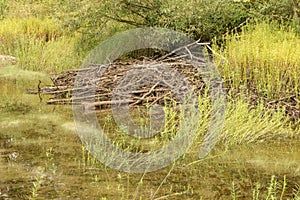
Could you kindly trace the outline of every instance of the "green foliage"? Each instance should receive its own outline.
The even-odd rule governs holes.
[[[78,40],[79,36],[69,37],[71,36],[66,37],[56,24],[54,20],[46,18],[42,20],[42,19],[34,17],[25,18],[5,19],[0,22],[0,54],[17,56],[18,64],[24,69],[39,71],[56,72],[77,67],[80,65],[81,58],[74,47]]]
[[[122,1],[107,1],[103,13],[104,17],[134,26],[148,26],[153,27],[153,26],[169,28],[186,33],[196,39],[200,39],[203,41],[209,41],[216,37],[220,39],[228,30],[232,30],[236,28],[240,28],[248,19],[272,19],[280,21],[283,20],[287,23],[298,20],[299,10],[299,4],[298,0],[288,0],[282,1],[270,0],[253,2],[255,1],[243,1],[239,2],[235,1],[220,0],[216,1],[206,0],[197,0],[187,1],[179,0],[173,1],[151,0],[146,2],[137,0],[124,0]]]
[[[288,119],[285,116],[284,111],[274,111],[266,109],[260,102],[257,108],[250,109],[248,104],[245,100],[241,99],[237,99],[235,102],[229,101],[226,115],[226,119],[224,125],[224,130],[220,137],[222,142],[230,145],[235,144],[243,144],[247,143],[260,142],[280,137],[293,136],[293,134],[297,133],[297,130],[293,130]]]
[[[193,0],[191,1],[176,0],[176,2],[172,1],[166,1],[154,0],[145,2],[135,1],[131,1],[122,1],[117,3],[112,1],[107,2],[105,13],[106,13],[105,17],[135,26],[142,26],[159,27],[170,28],[174,30],[183,32],[195,38],[200,38],[203,40],[209,40],[216,36],[226,32],[229,26],[234,27],[246,20],[247,17],[246,10],[238,4],[233,2],[215,1],[204,0],[200,1]]]
[[[229,85],[228,86],[237,90],[243,88],[247,90],[251,89],[255,89],[262,92],[266,98],[278,98],[285,94],[299,94],[300,54],[300,40],[295,31],[285,26],[272,22],[266,22],[258,23],[249,23],[242,29],[241,33],[228,34],[221,49],[215,45],[215,48],[219,49],[219,53],[225,56],[226,62],[219,66],[219,70]],[[215,58],[217,63],[223,62],[217,55]]]
[[[284,176],[283,180],[278,180],[275,175],[272,175],[269,183],[262,184],[258,181],[255,185],[255,187],[252,191],[253,195],[252,199],[255,200],[263,199],[266,200],[281,199],[279,200],[286,199],[290,199],[297,200],[299,199],[299,195],[295,193],[294,193],[292,198],[286,198],[288,197],[286,189],[287,189],[287,183],[286,176]],[[237,194],[234,187],[234,182],[232,182],[232,187],[231,192],[232,196],[231,200],[238,199],[236,196]],[[279,196],[280,193],[280,198]]]
[[[189,1],[177,0],[173,1],[153,0],[146,1],[134,0],[114,0],[110,1],[106,0],[77,0],[73,1],[69,0],[64,1],[44,0],[16,0],[9,3],[10,12],[7,15],[8,18],[17,17],[24,17],[53,18],[59,29],[66,33],[72,35],[79,34],[80,38],[76,45],[76,50],[85,53],[90,50],[101,41],[120,31],[126,30],[135,27],[161,27],[168,28],[185,33],[194,38],[204,41],[209,41],[216,37],[220,42],[222,37],[227,31],[234,30],[240,30],[247,20],[252,19],[260,19],[258,20],[271,19],[276,20],[286,24],[291,24],[297,31],[299,28],[299,0],[290,0],[278,1],[274,0],[246,1],[237,1],[219,0],[215,1],[207,0],[193,0]]]
[[[0,22],[0,45],[1,43],[0,49],[1,53],[10,53],[8,52],[4,52],[16,47],[16,42],[20,37],[24,37],[25,39],[30,38],[41,41],[41,42],[45,42],[56,39],[62,35],[61,31],[59,29],[56,25],[54,20],[48,19],[42,19],[34,17],[30,17],[28,18],[17,18],[5,19]]]
[[[217,63],[221,63],[219,70],[232,89],[253,88],[264,91],[264,97],[280,98],[287,93],[299,94],[300,54],[299,27],[299,0],[261,0],[254,1],[196,0],[187,1],[179,0],[151,0],[147,1],[131,0],[66,0],[62,1],[46,0],[0,0],[0,54],[16,56],[20,67],[30,70],[49,72],[57,72],[78,67],[85,54],[101,41],[120,31],[135,27],[152,26],[169,28],[186,33],[195,38],[205,41],[215,38],[215,50],[226,58],[226,63],[216,57]],[[62,107],[48,107],[35,96],[25,95],[26,89],[35,87],[39,79],[46,85],[49,75],[20,69],[15,66],[0,68],[0,111],[3,111],[0,131],[15,141],[9,149],[21,150],[23,158],[19,161],[36,159],[33,164],[40,163],[39,154],[48,145],[50,140],[54,141],[62,161],[59,163],[72,171],[62,171],[56,166],[53,148],[46,148],[46,162],[38,167],[34,174],[34,179],[27,180],[28,170],[20,168],[18,177],[9,177],[11,181],[20,178],[26,182],[20,182],[23,188],[32,181],[30,198],[64,198],[66,188],[77,197],[86,197],[88,190],[89,195],[115,199],[119,194],[125,199],[131,199],[131,191],[136,191],[134,179],[125,180],[123,175],[106,177],[108,170],[82,147],[82,157],[78,156],[79,152],[74,152],[75,144],[79,148],[80,141],[74,135],[74,141],[64,132],[65,118],[72,119],[72,111]],[[221,162],[215,162],[218,156],[198,160],[201,164],[194,168],[188,168],[189,164],[178,167],[171,176],[167,175],[161,184],[157,180],[163,173],[143,175],[139,182],[142,192],[135,193],[146,199],[155,191],[155,187],[160,184],[155,194],[161,186],[170,186],[169,191],[162,190],[159,199],[182,195],[180,187],[189,187],[189,180],[195,191],[187,189],[189,195],[177,198],[192,198],[206,190],[209,196],[212,192],[221,193],[217,187],[223,187],[234,171],[253,177],[255,171],[259,172],[259,180],[245,179],[230,181],[232,200],[241,198],[241,188],[252,185],[253,199],[282,199],[287,198],[300,199],[300,186],[292,187],[295,174],[292,166],[297,160],[279,165],[287,171],[291,179],[278,180],[275,176],[266,182],[262,182],[260,170],[265,169],[269,176],[268,166],[274,165],[263,159],[264,168],[256,167],[250,163],[242,163],[242,168],[235,168],[234,162],[220,158]],[[274,111],[266,109],[259,102],[256,108],[249,108],[248,102],[242,98],[229,100],[224,128],[219,140],[227,145],[253,143],[289,136],[299,136],[299,121],[293,125],[285,115],[284,110]],[[165,126],[153,140],[141,140],[116,131],[121,127],[116,126],[112,117],[105,118],[103,129],[115,134],[108,135],[118,145],[126,150],[141,152],[153,151],[170,141],[175,134],[181,117],[175,109],[165,107]],[[208,128],[211,115],[210,97],[199,98],[199,137],[195,145],[199,145]],[[75,161],[81,160],[85,171],[71,163],[67,165],[70,155],[75,155]],[[74,183],[74,172],[77,168],[79,173],[86,188],[82,189],[82,184]],[[133,117],[142,127],[147,121],[139,115]],[[200,183],[213,186],[196,191]],[[199,149],[191,149],[184,158],[189,162],[188,157]],[[268,156],[262,158],[272,157],[275,148],[271,147]],[[204,164],[214,158],[209,169]],[[22,190],[15,192],[11,190],[18,197],[22,196]],[[296,150],[288,149],[288,155],[297,152]],[[51,187],[58,190],[51,196]],[[287,150],[281,146],[275,150],[283,151]],[[3,168],[19,165],[10,163]],[[90,192],[92,188],[96,188],[97,194]],[[38,149],[29,149],[37,143]],[[74,186],[81,189],[74,193]],[[47,140],[43,140],[42,135],[47,136]],[[239,155],[233,160],[238,162]],[[256,23],[250,23],[254,17]],[[118,182],[114,181],[114,177],[118,177]],[[192,173],[196,178],[190,179]],[[67,143],[69,148],[62,146]],[[239,151],[237,155],[244,154]]]
[[[7,10],[9,9],[8,2],[7,0],[0,0],[0,20],[2,20],[5,16]]]
[[[71,69],[79,67],[81,58],[75,50],[74,47],[76,40],[72,38],[62,38],[56,41],[52,41],[47,43],[44,43],[39,40],[35,40],[31,38],[30,39],[22,40],[23,39],[18,40],[18,48],[15,55],[19,58],[19,65],[24,69],[36,71],[53,72],[60,72],[67,69]]]

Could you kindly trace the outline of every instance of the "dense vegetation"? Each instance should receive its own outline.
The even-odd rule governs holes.
[[[20,134],[26,138],[27,130],[42,135],[51,131],[64,132],[59,121],[52,116],[53,112],[72,120],[71,112],[63,109],[45,108],[39,104],[32,104],[31,99],[23,94],[26,88],[34,86],[39,79],[46,80],[45,73],[59,73],[65,70],[78,68],[87,54],[100,42],[119,32],[137,27],[164,27],[184,33],[195,39],[211,43],[214,61],[217,65],[228,93],[228,105],[224,127],[218,144],[220,148],[230,149],[234,145],[245,145],[251,143],[270,142],[278,139],[298,141],[300,136],[300,119],[294,113],[300,109],[300,0],[294,0],[192,0],[188,1],[184,0],[66,0],[62,1],[46,0],[0,0],[0,55],[9,55],[17,57],[17,66],[0,73],[0,109],[2,116],[9,115],[20,120],[23,115],[33,122],[40,119],[41,123],[28,126],[26,124],[13,129],[0,123],[0,138],[7,133],[14,135]],[[299,175],[288,173],[280,185],[273,175],[270,183],[268,173],[263,180],[257,179],[258,184],[251,183],[251,188],[242,188],[254,199],[273,199],[286,197],[300,199]],[[47,166],[39,168],[38,176],[33,182],[34,186],[30,195],[34,199],[42,186],[42,174],[55,167],[51,146],[47,151]],[[104,171],[104,167],[88,154],[82,146],[82,152],[76,154],[76,159],[82,159],[83,171],[97,167]],[[202,128],[199,133],[205,133],[210,117],[209,98],[202,98],[200,107]],[[129,175],[123,174],[127,179],[118,174],[123,199],[130,199]],[[227,172],[217,171],[225,181],[228,175],[232,199],[239,195],[235,183],[229,173],[235,173],[221,168]],[[197,166],[191,160],[195,153],[192,149],[187,155],[186,176],[190,176]],[[184,192],[194,198],[192,189],[183,184],[170,183]],[[90,171],[88,177],[101,185],[96,171]],[[44,112],[51,115],[51,123],[37,116]],[[170,119],[170,127],[165,127],[166,131],[174,131],[176,122]],[[182,179],[180,168],[175,167],[174,174]],[[133,176],[132,180],[140,187],[139,177]],[[167,113],[171,119],[175,119],[176,111]],[[111,124],[111,117],[106,117],[103,123]],[[134,148],[139,141],[132,141],[129,146]],[[285,189],[290,177],[293,185]],[[117,127],[107,125],[108,131],[112,131]],[[163,184],[163,182],[155,182],[159,186],[153,197]],[[198,187],[197,182],[192,182],[191,187]],[[146,187],[152,187],[150,182],[145,181]],[[209,163],[205,163],[208,170],[212,169]],[[264,181],[264,186],[260,188],[259,181]],[[195,150],[201,142],[195,141]],[[244,176],[243,168],[239,173],[240,177]],[[106,182],[113,184],[111,176]],[[292,163],[286,170],[294,169]],[[241,189],[244,183],[242,180],[239,184]],[[162,194],[168,193],[164,187]],[[119,141],[122,147],[124,138]],[[146,188],[144,193],[151,193]],[[171,187],[170,194],[175,193]],[[75,144],[81,143],[74,139]],[[41,130],[34,130],[37,126]]]
[[[73,57],[80,56],[79,60],[100,41],[120,31],[136,27],[151,26],[164,27],[179,31],[187,34],[195,39],[201,39],[201,41],[210,41],[214,38],[218,44],[222,42],[226,33],[231,32],[241,31],[243,26],[256,20],[256,21],[271,20],[286,25],[297,33],[299,32],[300,22],[299,16],[300,4],[298,0],[291,0],[277,1],[273,0],[255,1],[233,1],[221,0],[217,1],[203,0],[193,0],[188,2],[181,0],[172,1],[154,0],[147,1],[131,0],[114,1],[98,0],[90,1],[86,0],[64,1],[56,2],[58,1],[34,0],[30,1],[22,0],[17,0],[11,1],[5,0],[1,0],[0,7],[1,30],[0,35],[3,41],[0,53],[10,53],[20,57],[24,56],[16,54],[30,54],[24,57],[34,56],[29,47],[33,46],[44,49],[45,53],[55,46],[65,48],[68,43],[74,46],[73,52],[66,52],[66,57]],[[35,65],[36,70],[45,63],[30,64],[21,60],[21,66]],[[46,63],[45,68],[57,67],[58,63]],[[21,46],[23,52],[10,52],[17,51],[15,45]],[[66,64],[67,69],[75,63]],[[24,44],[24,37],[27,42]],[[45,42],[54,43],[49,44]]]

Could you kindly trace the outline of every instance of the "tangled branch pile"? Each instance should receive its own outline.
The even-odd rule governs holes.
[[[178,82],[183,80],[178,78],[184,78],[197,94],[204,90],[205,84],[195,67],[181,59],[174,60],[167,62],[160,62],[160,63],[147,59],[141,61],[139,60],[132,62],[117,62],[107,65],[96,65],[86,68],[75,70],[69,70],[51,79],[53,83],[51,87],[39,88],[39,92],[33,91],[28,91],[31,93],[36,93],[52,95],[54,96],[46,102],[49,104],[68,104],[87,101],[88,103],[92,99],[94,103],[92,105],[99,109],[110,107],[111,104],[123,102],[112,100],[113,95],[117,94],[116,88],[122,84],[127,88],[126,93],[129,95],[123,103],[129,103],[129,105],[143,105],[148,104],[152,105],[156,103],[163,104],[167,101],[177,100],[172,94],[174,87],[179,87]],[[144,75],[137,70],[148,66],[161,78],[158,82],[154,80],[149,80],[149,71],[143,71]],[[80,87],[74,87],[75,80],[77,75],[84,76]],[[144,80],[144,84],[139,83],[140,87],[131,87],[125,85],[139,85],[138,84],[138,80]],[[167,67],[168,71],[168,74],[159,67]],[[86,86],[94,87],[92,93]],[[170,88],[170,82],[178,84]],[[124,85],[124,81],[127,75],[126,84]],[[72,95],[76,92],[76,96]]]
[[[53,86],[28,91],[28,93],[53,95],[46,103],[58,105],[67,104],[75,104],[79,103],[90,108],[95,106],[96,109],[105,109],[116,103],[127,103],[131,106],[140,105],[151,105],[158,104],[162,105],[171,101],[180,102],[180,100],[174,96],[174,87],[181,88],[186,86],[178,84],[178,79],[183,82],[186,81],[196,94],[202,94],[207,85],[203,79],[203,72],[197,70],[193,65],[182,59],[176,58],[161,62],[145,58],[144,60],[137,60],[129,62],[120,61],[112,63],[108,65],[96,65],[86,68],[75,70],[69,70],[52,79]],[[271,109],[285,109],[287,115],[296,121],[300,118],[299,100],[295,93],[279,99],[270,99],[266,98],[258,91],[249,89],[248,92],[250,101],[250,105],[256,106],[258,102],[263,102],[266,108]],[[159,73],[162,81],[148,80],[152,78],[148,73],[133,73],[134,70],[143,68],[149,65],[155,72]],[[81,87],[74,87],[75,80],[78,75],[84,76],[80,83]],[[230,94],[239,95],[233,92],[231,87],[226,85],[225,91]],[[115,89],[121,86],[127,88],[122,94]],[[114,99],[112,95],[127,96],[124,98]],[[160,70],[159,66],[164,65],[169,71]],[[140,83],[141,80],[145,80],[146,85]],[[172,89],[169,82],[175,83]],[[89,90],[90,87],[94,87],[93,90]],[[75,92],[77,96],[72,96]],[[131,87],[135,85],[138,87]]]

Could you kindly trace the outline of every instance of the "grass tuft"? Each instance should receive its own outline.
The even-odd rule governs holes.
[[[274,22],[262,22],[258,23],[249,23],[242,29],[241,33],[237,33],[227,34],[225,44],[219,52],[225,56],[227,62],[220,66],[219,69],[225,80],[229,83],[229,87],[239,90],[243,88],[253,90],[257,90],[263,92],[266,98],[277,98],[285,94],[291,94],[291,93],[299,95],[300,73],[300,40],[295,31],[290,28],[278,24]],[[216,57],[219,62],[220,58]]]
[[[55,72],[59,72],[68,69],[77,68],[80,64],[80,58],[79,54],[74,47],[78,39],[71,37],[64,36],[53,19],[41,19],[33,17],[29,18],[19,19],[6,19],[0,22],[0,55],[11,55],[17,57],[18,64],[21,68],[34,71]]]

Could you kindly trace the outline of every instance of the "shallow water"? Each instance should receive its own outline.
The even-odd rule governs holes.
[[[196,155],[197,149],[192,149],[182,158],[177,161],[175,165],[154,172],[143,174],[130,174],[107,168],[87,153],[84,149],[75,129],[71,108],[66,106],[47,106],[44,102],[48,97],[43,97],[43,102],[36,96],[26,95],[26,88],[35,88],[37,81],[41,79],[43,83],[47,84],[47,77],[40,73],[24,72],[14,68],[0,72],[1,105],[0,122],[0,199],[119,199],[201,199],[231,199],[234,182],[237,199],[251,199],[255,188],[259,182],[261,189],[261,197],[267,197],[267,189],[274,174],[278,183],[278,188],[282,187],[284,176],[288,182],[288,184],[284,198],[292,197],[300,183],[300,141],[295,139],[271,141],[255,144],[228,146],[219,145],[206,159],[198,161]]]

